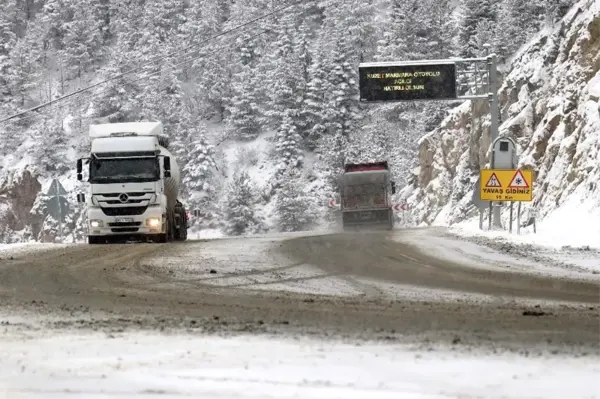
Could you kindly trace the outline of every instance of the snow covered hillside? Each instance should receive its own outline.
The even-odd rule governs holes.
[[[599,159],[600,141],[600,3],[596,0],[582,0],[575,5],[555,28],[543,32],[517,53],[504,76],[500,91],[502,124],[499,133],[516,139],[520,156],[519,167],[535,170],[534,201],[530,204],[524,203],[523,213],[530,206],[537,208],[539,217],[557,219],[551,225],[558,230],[569,228],[581,228],[599,233],[600,209],[600,164]],[[439,127],[421,139],[419,146],[419,167],[404,195],[413,203],[414,215],[419,223],[445,225],[478,218],[478,211],[471,206],[472,191],[481,168],[487,167],[488,153],[490,142],[488,109],[486,104],[467,102],[452,111]],[[508,220],[508,212],[504,213],[504,222]]]
[[[59,223],[48,214],[44,188],[56,177],[70,192],[71,207],[62,224],[67,242],[81,240],[82,212],[73,199],[80,188],[74,178],[75,160],[87,152],[87,128],[92,123],[162,120],[182,172],[184,204],[203,211],[193,228],[219,230],[227,234],[242,234],[265,230],[302,230],[314,228],[330,215],[325,205],[332,192],[343,161],[355,162],[388,159],[399,184],[405,183],[415,165],[418,138],[438,126],[451,103],[365,105],[358,102],[357,72],[360,61],[381,61],[481,55],[487,41],[503,61],[546,23],[558,20],[574,0],[501,0],[425,0],[414,2],[395,0],[318,0],[299,2],[212,0],[127,1],[117,0],[7,0],[0,15],[0,120],[44,103],[54,103],[0,124],[0,242],[55,240]],[[92,89],[58,102],[58,98],[93,84]],[[235,184],[243,184],[243,194],[235,192]],[[280,9],[274,16],[263,17],[275,8]]]

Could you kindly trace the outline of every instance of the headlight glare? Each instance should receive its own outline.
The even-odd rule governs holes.
[[[89,225],[90,223],[90,227],[95,228],[103,227],[103,221],[99,220],[90,220]]]
[[[160,227],[161,223],[161,221],[159,218],[153,217],[154,218],[150,218],[146,219],[146,225],[149,227],[153,228]]]

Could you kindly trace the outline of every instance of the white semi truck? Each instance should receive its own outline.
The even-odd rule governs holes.
[[[88,243],[95,244],[126,240],[137,240],[157,242],[182,241],[187,239],[187,215],[184,205],[177,199],[180,185],[180,174],[176,161],[168,149],[168,140],[163,134],[162,122],[132,122],[91,125],[89,132],[91,140],[91,149],[89,157],[77,160],[77,180],[83,181],[83,167],[84,161],[88,166],[88,185],[87,195],[82,193],[78,195],[78,202],[85,204]]]

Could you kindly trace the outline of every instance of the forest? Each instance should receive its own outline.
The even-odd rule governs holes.
[[[163,121],[183,175],[183,197],[190,208],[202,208],[203,216],[194,222],[198,228],[216,228],[231,236],[270,230],[291,231],[309,229],[328,216],[324,200],[333,194],[342,163],[388,159],[401,186],[416,163],[416,141],[435,127],[457,102],[399,103],[373,106],[358,102],[358,64],[362,62],[484,56],[487,42],[503,64],[539,31],[554,24],[572,6],[573,0],[323,0],[319,1],[223,0],[4,0],[0,21],[0,120],[41,104],[49,105],[0,124],[0,180],[6,179],[20,159],[28,159],[27,168],[42,179],[72,177],[74,160],[88,149],[87,128],[91,123],[155,120]],[[31,211],[43,219],[39,228],[26,227],[33,239],[56,228],[56,221],[44,215],[45,196],[40,192]],[[246,172],[248,165],[255,165],[259,158],[268,160],[266,183]],[[247,151],[243,145],[263,138],[268,145]],[[13,232],[0,225],[0,240],[15,240]],[[79,214],[76,208],[67,220],[75,233]],[[90,85],[97,85],[90,90],[59,101],[51,102]],[[225,149],[237,147],[233,159]]]

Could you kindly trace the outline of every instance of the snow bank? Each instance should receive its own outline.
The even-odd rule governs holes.
[[[110,336],[92,334],[23,339],[6,337],[0,344],[0,391],[9,397],[50,399],[59,397],[150,398],[256,398],[369,399],[482,397],[491,398],[537,397],[562,399],[597,395],[597,379],[600,368],[597,358],[575,358],[559,357],[541,358],[473,353],[465,354],[447,351],[419,351],[401,345],[335,343],[306,340],[292,341],[247,337],[223,338],[180,335],[172,336],[141,334]]]
[[[537,224],[535,234],[532,226],[521,229],[521,235],[516,235],[516,220],[514,224],[512,235],[507,231],[479,231],[478,221],[472,220],[455,225],[451,229],[460,234],[473,235],[480,235],[492,238],[500,237],[516,243],[540,245],[548,248],[559,249],[564,247],[600,249],[600,207],[593,201],[580,201],[576,198],[572,198],[563,205]],[[585,223],[574,223],[574,221],[585,221]],[[600,270],[600,259],[598,259],[598,267]],[[483,227],[487,229],[487,220]]]
[[[26,253],[31,253],[36,251],[40,251],[54,249],[64,248],[73,244],[66,244],[44,243],[13,243],[11,244],[0,244],[0,259],[4,257],[9,256],[18,255]]]

